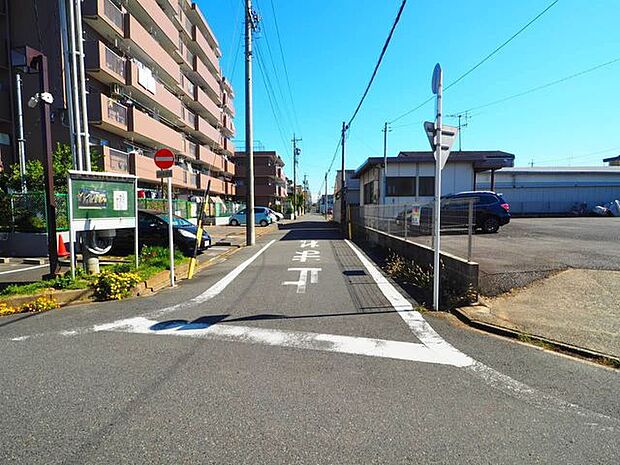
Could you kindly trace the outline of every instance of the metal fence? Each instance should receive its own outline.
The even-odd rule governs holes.
[[[30,192],[28,193],[16,193],[0,196],[0,230],[7,232],[47,232],[47,220],[46,197],[44,192]],[[61,193],[55,194],[56,202],[56,216],[57,230],[62,231],[68,230],[68,209],[67,194]]]
[[[209,202],[209,207],[207,211],[207,216],[212,217],[226,217],[234,214],[244,208],[243,204],[237,203],[230,201],[221,201],[217,202]],[[175,215],[180,216],[186,219],[194,219],[198,217],[201,208],[201,204],[196,202],[177,199],[173,201],[173,211]],[[138,208],[143,209],[153,210],[161,212],[167,212],[167,199],[160,198],[156,199],[140,198],[138,201]]]
[[[434,243],[434,232],[433,228],[435,207],[433,203],[413,203],[398,205],[364,205],[351,212],[353,222],[359,226],[384,232],[432,248]],[[476,221],[474,207],[475,199],[451,199],[442,201],[440,219],[442,237],[450,237],[451,252],[472,261],[473,235],[476,228]]]

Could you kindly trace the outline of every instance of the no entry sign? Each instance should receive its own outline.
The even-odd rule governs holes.
[[[175,157],[173,152],[167,148],[163,148],[158,150],[157,151],[154,158],[156,166],[163,170],[171,168],[174,164]]]

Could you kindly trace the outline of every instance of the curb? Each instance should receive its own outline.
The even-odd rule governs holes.
[[[460,321],[472,327],[486,332],[505,337],[518,340],[522,343],[524,338],[549,346],[555,351],[561,353],[592,361],[616,369],[620,369],[620,358],[592,350],[569,344],[544,337],[521,331],[472,319],[465,312],[458,308],[451,309],[451,313],[457,317]]]

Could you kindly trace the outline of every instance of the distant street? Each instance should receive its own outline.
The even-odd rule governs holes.
[[[414,312],[416,304],[387,279],[359,247],[342,238],[338,230],[317,215],[308,215],[260,237],[257,246],[243,249],[174,290],[165,290],[152,297],[73,307],[34,316],[19,315],[0,319],[0,351],[3,360],[0,381],[0,462],[43,464],[68,463],[203,463],[224,464],[295,463],[523,464],[528,463],[579,464],[615,464],[620,460],[620,375],[612,370],[471,330],[449,315]]]

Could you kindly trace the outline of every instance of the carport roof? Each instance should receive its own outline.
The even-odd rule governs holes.
[[[496,170],[514,166],[515,155],[501,151],[454,151],[449,154],[448,163],[458,161],[467,162],[471,162],[475,171],[479,171]],[[397,157],[389,157],[388,161],[388,165],[395,164],[418,163],[416,162],[430,163],[434,163],[434,157],[432,152],[428,151],[409,151],[405,152],[400,152]],[[374,167],[383,165],[383,157],[369,157],[356,171],[354,177],[358,178],[365,172]]]

